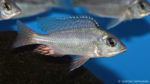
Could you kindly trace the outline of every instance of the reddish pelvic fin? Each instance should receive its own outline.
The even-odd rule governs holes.
[[[35,50],[34,48],[34,52],[44,55],[48,55],[59,56],[63,56],[61,54],[57,53],[48,46],[46,45],[42,45],[38,46]]]

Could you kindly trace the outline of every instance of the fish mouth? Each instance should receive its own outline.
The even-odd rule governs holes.
[[[103,57],[110,57],[118,55],[126,51],[128,49],[125,48],[123,49],[122,49],[118,52],[113,52],[109,54],[111,55],[105,56]]]
[[[124,49],[122,49],[119,54],[120,54],[126,51],[128,49],[126,48]]]
[[[120,53],[117,54],[120,54],[126,51],[127,49],[127,47],[122,43],[121,42],[122,46],[122,50],[121,48]]]
[[[124,53],[127,49],[125,46],[124,48],[120,50],[120,52],[115,55],[119,54]]]
[[[12,16],[20,15],[22,11],[19,9],[19,10],[15,12]]]
[[[146,16],[150,15],[150,11],[149,13],[145,13],[140,15],[141,18]]]
[[[17,11],[19,12],[16,12],[11,15],[9,15],[5,16],[5,19],[9,19],[16,16],[21,14],[21,11]]]
[[[19,11],[15,13],[17,14],[15,15],[20,15],[21,13],[21,11]]]

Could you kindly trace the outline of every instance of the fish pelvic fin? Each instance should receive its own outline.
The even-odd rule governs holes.
[[[21,47],[22,46],[29,45],[34,43],[33,37],[35,37],[33,36],[38,34],[35,33],[29,28],[20,21],[18,19],[17,23],[18,29],[18,34],[15,42],[13,46],[13,48]]]
[[[34,50],[35,53],[40,53],[38,54],[49,56],[49,55],[54,56],[63,56],[63,55],[56,52],[48,46],[46,45],[40,45],[35,49]]]
[[[125,19],[126,21],[125,16],[124,14],[123,16],[122,16],[118,19],[114,21],[112,21],[108,24],[107,29],[111,29],[123,22]]]
[[[85,62],[89,60],[89,57],[81,56],[78,57],[74,59],[73,60],[73,61],[70,68],[71,68],[70,71],[72,71],[77,68],[78,68],[84,64]]]

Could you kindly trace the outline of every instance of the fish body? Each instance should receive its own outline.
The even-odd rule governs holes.
[[[19,6],[22,11],[22,13],[18,16],[14,17],[16,18],[20,18],[32,16],[42,13],[46,12],[47,11],[52,7],[58,7],[59,5],[58,4],[58,0],[14,0],[18,6]]]
[[[13,2],[15,1],[9,0],[0,0],[0,20],[3,20],[11,18],[20,14],[21,13],[21,9]]]
[[[126,2],[130,0],[74,0],[73,5],[74,6],[79,6],[87,8],[90,13],[93,13],[100,16],[104,17],[119,18],[123,13],[124,15],[124,13],[128,7],[129,3],[130,2]]]
[[[73,4],[71,5],[76,6],[81,6],[87,8],[90,13],[103,17],[109,18],[113,18],[118,19],[117,21],[110,23],[111,24],[107,27],[109,28],[113,27],[117,25],[123,21],[128,20],[135,19],[139,19],[144,17],[150,14],[150,3],[149,5],[148,0],[73,0]]]
[[[48,55],[56,55],[54,56],[63,55],[78,55],[79,57],[73,61],[71,68],[71,70],[74,70],[76,68],[77,68],[86,62],[89,58],[100,57],[110,57],[121,53],[125,51],[126,51],[126,47],[115,37],[111,34],[101,29],[99,29],[93,26],[94,27],[84,28],[70,28],[54,32],[50,33],[46,34],[48,35],[43,35],[37,34],[28,28],[20,22],[18,22],[19,29],[17,30],[19,31],[18,34],[17,40],[14,45],[15,48],[21,46],[32,44],[37,44],[46,45],[43,47],[40,46],[37,50],[36,48],[35,52],[39,52]],[[87,19],[88,23],[90,20]],[[72,26],[74,25],[69,25]]]
[[[57,52],[63,55],[76,55],[92,57],[102,57],[104,56],[105,58],[105,55],[96,55],[98,54],[93,52],[97,51],[96,49],[98,37],[99,38],[103,38],[102,37],[99,33],[99,36],[97,35],[93,33],[98,33],[97,31],[99,30],[94,30],[93,28],[89,29],[91,28],[86,29],[82,28],[84,29],[77,29],[73,30],[73,29],[62,31],[57,32],[49,34],[49,35],[43,37],[41,36],[40,38],[40,36],[36,39],[33,40],[40,43],[37,44],[39,44],[43,43],[44,45],[48,45],[52,47],[50,48]],[[113,56],[113,54],[111,55],[106,55],[106,56],[110,57],[108,56]],[[45,41],[44,43],[42,42]],[[102,44],[101,47],[103,46]],[[54,49],[53,47],[54,45]],[[91,32],[92,31],[94,32]]]

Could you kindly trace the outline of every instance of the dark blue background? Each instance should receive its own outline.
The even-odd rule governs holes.
[[[108,31],[112,33],[122,40],[123,42],[127,47],[127,51],[124,53],[120,55],[115,56],[110,58],[97,58],[91,59],[85,64],[84,65],[87,69],[94,73],[99,79],[103,81],[107,84],[119,84],[124,83],[127,82],[123,80],[128,80],[127,83],[128,84],[130,79],[132,83],[131,84],[137,80],[141,81],[146,80],[146,82],[141,82],[137,84],[150,84],[150,16],[148,16],[144,18],[143,19],[128,21],[122,23],[116,27]],[[88,14],[86,10],[87,9],[76,7],[78,8],[68,9],[64,9],[54,8],[50,9],[47,13],[45,13],[38,15],[30,17],[19,19],[20,20],[35,31],[39,33],[43,33],[36,29],[37,27],[37,23],[36,18],[39,17],[59,17],[76,16],[81,15],[79,16],[85,15],[89,15],[95,18],[102,28],[106,28],[105,27],[107,23],[108,19],[104,18],[102,18]],[[10,20],[0,21],[0,31],[15,30],[17,30],[16,21],[16,19],[12,20]],[[68,4],[68,6],[70,6],[69,3],[72,3],[68,0],[68,1],[69,2],[64,5]],[[121,82],[119,83],[119,79]]]

